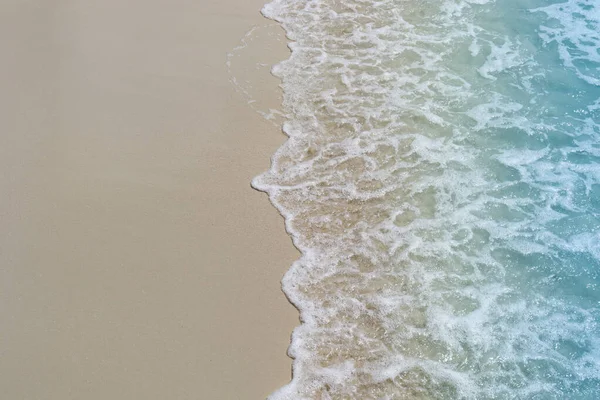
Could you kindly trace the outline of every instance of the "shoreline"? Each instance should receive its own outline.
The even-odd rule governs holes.
[[[1,7],[8,55],[2,100],[6,136],[1,168],[9,172],[0,180],[0,206],[5,217],[0,242],[3,283],[0,312],[5,323],[0,336],[2,384],[8,397],[58,399],[264,398],[291,380],[291,360],[285,355],[292,330],[298,323],[298,314],[280,289],[280,280],[298,254],[284,228],[284,221],[265,195],[249,187],[251,178],[268,169],[271,156],[286,137],[258,114],[232,86],[225,66],[226,56],[253,25],[281,27],[259,13],[265,0],[193,4],[184,0],[123,3],[111,0],[80,4],[61,2],[51,5],[9,1]],[[235,61],[254,84],[252,95],[266,110],[279,101],[278,79],[256,68],[256,60],[275,57],[282,61],[290,54],[284,42],[267,44],[260,37],[262,53]]]

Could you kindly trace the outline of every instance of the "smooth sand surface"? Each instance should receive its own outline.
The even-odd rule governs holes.
[[[250,178],[268,168],[270,156],[285,137],[249,107],[231,84],[225,67],[226,55],[252,26],[271,23],[258,14],[264,0],[91,0],[85,1],[5,0],[0,3],[0,39],[2,46],[0,109],[0,325],[0,386],[3,399],[162,399],[261,399],[289,380],[291,361],[285,354],[297,315],[280,290],[280,279],[297,254],[284,230],[283,221],[264,195],[249,188]],[[277,101],[277,79],[263,77],[269,85],[253,89],[265,104]],[[282,42],[275,53],[279,59],[287,58],[287,50]],[[248,63],[248,71],[254,70],[253,60],[235,60]]]

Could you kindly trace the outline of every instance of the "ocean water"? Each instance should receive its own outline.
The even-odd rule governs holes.
[[[266,192],[285,218],[287,229],[302,255],[283,278],[284,292],[299,310],[302,323],[293,332],[289,354],[294,358],[292,382],[271,395],[270,400],[313,399],[567,399],[600,399],[600,0],[275,0],[264,7],[264,15],[281,23],[290,41],[291,57],[272,69],[283,82],[286,143],[273,156],[271,169],[254,179],[253,187]]]

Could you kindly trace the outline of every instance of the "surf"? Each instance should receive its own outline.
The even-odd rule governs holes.
[[[287,230],[302,254],[283,279],[284,292],[300,312],[301,324],[293,332],[289,353],[294,360],[292,382],[271,395],[270,399],[594,399],[600,396],[600,116],[600,5],[592,1],[537,1],[435,0],[424,2],[389,0],[276,0],[264,6],[263,15],[281,23],[290,42],[291,57],[271,70],[282,82],[285,144],[273,155],[271,169],[252,180],[255,188],[265,192],[284,217]]]

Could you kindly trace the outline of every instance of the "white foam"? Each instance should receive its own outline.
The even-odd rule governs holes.
[[[477,71],[484,77],[488,79],[497,79],[494,75],[507,70],[524,64],[523,55],[517,48],[520,44],[515,44],[509,39],[505,37],[503,45],[496,45],[492,43],[490,52],[485,62]],[[470,47],[472,55],[477,55],[478,51],[476,51]]]
[[[560,57],[568,68],[575,70],[578,76],[590,84],[600,86],[600,54],[597,49],[600,44],[600,7],[595,0],[569,0],[531,10],[533,12],[543,12],[561,26],[559,27],[549,24],[540,27],[542,37],[546,43],[554,43],[558,45]],[[581,64],[592,63],[591,70],[584,69]]]
[[[288,140],[273,156],[271,169],[253,180],[253,187],[265,191],[286,220],[286,228],[303,255],[284,276],[283,290],[300,311],[302,323],[294,332],[289,354],[295,359],[293,382],[273,394],[270,399],[448,399],[543,398],[581,379],[600,379],[597,341],[590,338],[597,329],[597,313],[572,302],[556,279],[569,279],[560,261],[573,251],[598,259],[594,244],[599,236],[575,229],[561,235],[555,230],[586,210],[586,193],[600,182],[597,167],[587,160],[571,161],[582,151],[591,156],[599,154],[598,128],[591,116],[585,119],[560,109],[561,100],[544,80],[562,67],[546,70],[526,39],[510,36],[512,28],[492,22],[503,5],[485,1],[435,1],[431,3],[385,0],[298,1],[276,0],[264,7],[263,14],[282,23],[290,40],[291,58],[272,69],[282,80]],[[561,338],[585,337],[590,343],[580,359],[570,360],[561,353]],[[595,111],[596,103],[581,101],[580,110]],[[557,362],[572,378],[555,369]]]

